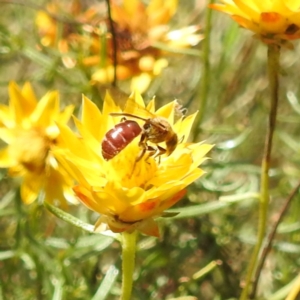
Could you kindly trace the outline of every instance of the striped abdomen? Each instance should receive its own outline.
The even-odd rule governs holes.
[[[130,142],[142,132],[141,128],[137,122],[130,120],[126,120],[123,122],[118,124],[113,128],[107,132],[102,142],[102,154],[105,160],[109,160],[116,156],[119,152],[123,150]]]

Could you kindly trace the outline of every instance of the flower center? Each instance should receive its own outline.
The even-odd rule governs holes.
[[[13,158],[26,169],[31,172],[40,173],[44,170],[51,142],[42,129],[38,128],[33,128],[29,130],[21,130],[17,132],[16,138],[14,142],[10,146],[10,153]]]
[[[146,153],[138,162],[137,159],[139,156],[141,149],[138,145],[136,141],[134,141],[123,150],[116,156],[108,162],[106,172],[108,181],[114,181],[118,182],[125,188],[130,188],[137,187],[146,188],[146,184],[154,175],[157,169],[157,162],[151,157],[149,157],[149,153]]]

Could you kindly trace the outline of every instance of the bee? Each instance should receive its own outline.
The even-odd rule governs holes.
[[[142,132],[142,128],[140,127],[138,123],[132,120],[124,120],[106,133],[104,138],[102,142],[102,155],[105,160],[109,160],[116,156],[119,152],[123,150],[128,144]]]
[[[140,160],[148,150],[149,156],[153,156],[157,157],[163,154],[170,155],[175,149],[178,143],[178,137],[167,119],[153,114],[151,112],[135,103],[130,97],[126,104],[126,111],[130,111],[130,107],[134,107],[134,112],[141,112],[148,117],[146,118],[134,114],[125,112],[123,113],[111,113],[110,116],[121,116],[124,118],[122,122],[117,124],[116,126],[106,133],[105,137],[102,143],[102,154],[105,160],[109,160],[116,156],[120,152],[128,145],[130,144],[133,139],[140,135],[139,146],[141,150],[136,160],[136,162]],[[145,122],[142,128],[136,121],[124,119],[125,117],[141,120]],[[166,142],[166,148],[161,147],[158,143]],[[149,145],[149,142],[155,144],[155,146]]]

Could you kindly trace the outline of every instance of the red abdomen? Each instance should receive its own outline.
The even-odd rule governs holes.
[[[123,150],[130,142],[142,132],[141,128],[137,122],[131,120],[127,120],[118,124],[113,128],[107,132],[102,142],[102,154],[105,160],[109,160],[116,156],[119,152]]]

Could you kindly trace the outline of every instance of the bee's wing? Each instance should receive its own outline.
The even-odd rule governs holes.
[[[108,87],[110,88],[106,88],[106,93],[107,91],[112,98],[113,98],[115,103],[120,107],[124,107],[129,96],[129,95],[124,92],[118,88],[116,87]]]
[[[129,97],[127,101],[126,102],[124,109],[124,112],[127,113],[138,116],[143,117],[146,119],[155,117],[156,116],[145,107],[143,102],[137,102],[133,97]]]

